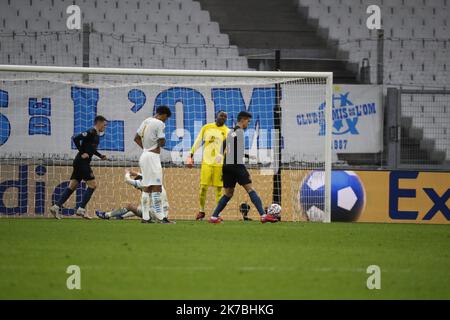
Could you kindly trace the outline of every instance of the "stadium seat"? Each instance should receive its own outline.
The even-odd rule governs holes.
[[[186,69],[197,70],[202,70],[206,69],[206,60],[204,59],[192,57],[188,57],[190,58],[185,58],[185,67]]]
[[[154,33],[156,32],[156,23],[148,22],[137,22],[136,25],[136,32],[143,34]]]
[[[421,38],[430,39],[434,38],[434,31],[432,28],[421,26],[423,27],[418,27],[414,29],[413,30],[413,37],[416,38]]]
[[[203,34],[198,33],[196,34],[189,34],[188,37],[188,43],[191,44],[200,45],[204,45],[208,44],[208,36]]]
[[[154,55],[162,58],[167,57],[171,58],[176,56],[175,51],[179,47],[173,47],[162,45],[156,45],[158,46],[154,46]]]
[[[185,22],[185,23],[178,24],[178,30],[187,34],[199,33],[199,28],[198,24],[189,22]]]
[[[210,35],[208,36],[209,42],[209,44],[213,45],[222,46],[229,46],[229,39],[228,35],[224,34],[217,34],[215,35]]]
[[[166,35],[166,39],[165,39],[168,44],[186,44],[187,42],[187,36],[184,34],[180,34],[176,33],[174,34],[170,34]]]
[[[215,47],[197,47],[196,51],[196,55],[199,57],[210,58],[217,58],[218,56],[218,49]]]
[[[450,38],[450,30],[448,26],[445,26],[444,25],[436,27],[435,32],[435,37],[438,39],[442,39],[449,40]]]
[[[110,34],[115,32],[115,30],[114,23],[112,22],[103,21],[101,22],[94,22],[93,25],[93,30],[97,32],[102,33]]]
[[[169,17],[168,15],[158,11],[149,11],[149,16],[148,20],[151,22],[156,23],[162,23],[167,22],[169,21]]]
[[[168,20],[174,23],[184,23],[189,22],[189,13],[182,11],[178,10],[176,11],[170,11],[168,14]]]
[[[142,66],[144,68],[150,68],[148,69],[157,68],[163,68],[162,60],[157,57],[146,57],[143,59]]]
[[[174,58],[166,58],[166,57],[162,59],[163,63],[163,68],[172,69],[185,69],[185,63],[184,59]]]
[[[120,34],[131,34],[137,32],[135,23],[133,21],[129,21],[123,20],[124,21],[119,21],[114,24],[115,26],[115,32],[119,33]]]
[[[175,55],[176,57],[187,58],[191,57],[191,58],[196,56],[196,48],[194,47],[184,47],[178,46],[174,48]]]
[[[231,58],[227,59],[227,69],[230,70],[243,70],[248,69],[248,66],[247,59],[243,57],[239,57],[235,58]]]
[[[199,2],[195,1],[181,1],[180,3],[181,5],[180,10],[189,14],[192,12],[201,11],[201,7]]]
[[[156,30],[158,33],[167,34],[176,34],[178,31],[177,25],[173,23],[165,22],[163,23],[158,23],[156,26]]]
[[[217,59],[207,59],[206,62],[206,67],[207,69],[216,70],[227,70],[227,61],[224,59],[219,59],[215,58]]]
[[[173,1],[169,1],[165,0],[167,1],[160,1],[159,4],[159,10],[161,10],[163,12],[172,13],[170,12],[176,11],[180,11],[181,9],[181,5],[179,2]]]
[[[200,10],[202,11],[192,11],[189,16],[189,21],[192,22],[199,24],[207,22],[210,22],[210,16],[208,11]]]
[[[147,12],[139,10],[130,10],[132,11],[125,12],[125,19],[130,21],[137,22],[143,22],[148,21],[149,15]]]
[[[231,47],[226,47],[220,48],[220,46],[217,50],[218,53],[217,53],[219,57],[238,57],[239,55],[238,48],[235,46],[229,46]]]
[[[216,22],[209,22],[205,23],[201,23],[199,26],[200,33],[203,34],[209,35],[212,34],[220,34],[219,24]]]
[[[173,0],[169,1],[153,0],[76,0],[75,3],[81,8],[82,22],[91,24],[93,32],[90,36],[90,58],[92,66],[132,66],[163,67],[163,65],[180,68],[186,67],[204,69],[211,65],[216,69],[239,68],[248,69],[247,63],[239,55],[236,47],[229,47],[229,37],[220,33],[220,28],[217,22],[211,22],[209,12],[202,9],[199,2],[190,0]],[[24,47],[22,42],[2,40],[0,47],[0,60],[49,65],[82,65],[82,46],[81,33],[75,30],[66,34],[67,7],[73,4],[74,0],[28,0],[26,1],[11,1],[2,8],[2,17],[0,21],[0,32],[52,32],[56,30],[64,33],[63,39],[47,38],[43,41],[28,40],[28,46]],[[10,54],[20,51],[20,55],[14,57]],[[155,59],[147,60],[149,55]],[[157,57],[166,58],[164,62]],[[183,62],[175,62],[176,58]],[[221,61],[219,57],[227,59]],[[21,45],[12,45],[17,42]]]

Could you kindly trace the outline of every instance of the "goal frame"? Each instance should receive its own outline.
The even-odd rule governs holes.
[[[331,182],[332,160],[332,113],[333,91],[333,72],[312,72],[290,71],[242,71],[220,70],[191,70],[169,69],[148,69],[124,68],[75,67],[55,66],[6,65],[0,65],[0,72],[35,73],[85,74],[108,75],[124,75],[147,76],[157,76],[198,77],[261,78],[282,78],[286,79],[313,78],[319,78],[326,79],[326,97],[325,101],[326,105],[325,112],[325,137],[324,154],[325,160],[324,164],[325,178],[325,198],[324,211],[326,216],[324,222],[331,223]]]

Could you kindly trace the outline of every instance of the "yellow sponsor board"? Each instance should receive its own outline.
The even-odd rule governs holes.
[[[345,171],[357,175],[363,186],[364,205],[357,217],[358,222],[450,224],[450,172],[384,171]],[[67,185],[72,166],[42,166],[25,165],[2,165],[0,177],[0,215],[47,216],[49,207]],[[164,172],[164,182],[168,195],[170,206],[170,216],[175,219],[193,219],[197,213],[200,169],[166,168]],[[91,215],[97,209],[106,211],[121,207],[128,203],[140,204],[140,192],[124,183],[124,167],[93,167],[99,185],[87,208]],[[282,210],[283,221],[305,220],[305,214],[299,195],[301,185],[305,183],[311,172],[306,170],[282,170]],[[264,204],[269,205],[272,200],[273,176],[264,174],[261,170],[250,169],[253,184],[261,197]],[[242,188],[238,187],[234,196],[223,213],[224,218],[228,220],[240,219],[239,204],[246,201],[251,205],[250,217],[255,219],[259,217],[248,196]],[[83,193],[79,189],[66,204],[66,208],[75,208]],[[208,194],[206,210],[210,214],[215,207],[213,189]],[[344,198],[343,204],[331,204],[336,208],[348,204]],[[337,194],[339,191],[335,186],[332,191]],[[338,188],[349,187],[341,183]]]
[[[364,186],[366,197],[366,205],[364,210],[358,220],[358,222],[375,222],[450,224],[450,172],[429,172],[407,171],[356,171]]]

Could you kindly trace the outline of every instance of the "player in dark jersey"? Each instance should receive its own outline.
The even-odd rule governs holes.
[[[73,162],[73,171],[71,176],[69,186],[64,191],[59,199],[49,210],[52,215],[57,219],[61,219],[60,209],[64,203],[68,200],[77,187],[80,182],[84,180],[88,187],[84,193],[81,205],[77,208],[76,215],[80,216],[86,219],[91,219],[86,213],[86,209],[85,208],[97,186],[94,174],[90,165],[91,160],[94,154],[95,155],[103,160],[108,158],[104,155],[100,154],[97,150],[99,142],[99,135],[105,131],[107,124],[107,120],[102,116],[96,116],[94,122],[94,126],[86,131],[75,136],[72,139],[78,150],[78,152]]]
[[[249,158],[248,154],[245,154],[245,148],[244,131],[248,126],[252,116],[250,113],[243,111],[238,114],[237,125],[229,132],[223,145],[224,159],[222,171],[223,171],[223,188],[224,193],[219,202],[212,216],[209,220],[210,223],[220,223],[223,221],[219,216],[229,201],[233,196],[236,183],[240,184],[247,192],[251,200],[257,209],[261,217],[261,222],[277,222],[278,220],[271,215],[266,213],[263,207],[261,199],[253,188],[250,175],[244,163],[244,157]]]

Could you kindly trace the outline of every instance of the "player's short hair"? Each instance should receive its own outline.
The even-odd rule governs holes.
[[[171,112],[170,107],[162,105],[164,106],[159,106],[156,110],[156,114],[162,115],[166,115],[167,117],[171,117]]]
[[[94,120],[94,124],[97,124],[99,122],[107,122],[107,120],[104,116],[98,115],[97,115]]]
[[[224,110],[220,110],[216,113],[216,117],[218,117],[220,113],[228,113]]]
[[[252,118],[252,117],[251,113],[245,111],[241,111],[238,115],[237,119],[238,123],[241,119],[246,118]]]

